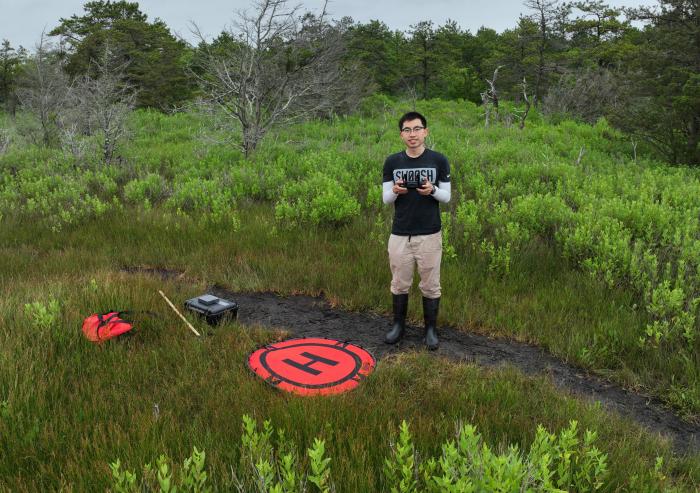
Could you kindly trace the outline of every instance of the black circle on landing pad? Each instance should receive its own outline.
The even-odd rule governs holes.
[[[352,389],[371,373],[376,362],[370,353],[358,346],[336,340],[320,338],[305,338],[288,340],[263,347],[252,353],[247,360],[251,370],[273,386],[302,395],[339,393]]]
[[[359,357],[350,351],[348,351],[341,347],[326,344],[310,343],[301,343],[272,351],[279,351],[284,350],[286,354],[290,349],[296,348],[298,351],[292,351],[292,354],[297,353],[300,355],[308,354],[319,355],[303,350],[306,348],[320,347],[325,349],[324,353],[328,353],[327,349],[330,348],[335,352],[341,352],[345,356],[349,357],[354,365],[350,372],[334,372],[334,376],[341,376],[338,380],[320,383],[310,383],[302,381],[295,381],[288,377],[283,373],[278,373],[275,369],[270,367],[268,357],[271,352],[263,352],[260,358],[260,362],[264,368],[268,370],[273,377],[286,382],[292,385],[308,388],[323,388],[338,385],[356,376],[361,367],[361,361]],[[325,360],[332,361],[337,364],[337,360],[321,356]]]

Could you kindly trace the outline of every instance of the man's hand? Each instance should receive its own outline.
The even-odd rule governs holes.
[[[404,184],[404,180],[401,179],[394,183],[394,184],[392,188],[393,193],[396,194],[400,195],[408,193],[408,189],[402,186]]]
[[[433,190],[434,187],[432,183],[431,183],[426,177],[422,186],[416,189],[420,195],[427,196],[431,194]]]

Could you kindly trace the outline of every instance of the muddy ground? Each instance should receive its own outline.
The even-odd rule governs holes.
[[[572,394],[600,402],[606,408],[632,419],[652,431],[670,437],[678,453],[700,453],[700,425],[684,421],[658,399],[630,391],[557,359],[541,348],[503,339],[494,339],[457,330],[447,326],[439,326],[440,346],[435,355],[486,366],[512,365],[529,375],[547,375],[556,386]],[[348,312],[331,307],[324,299],[307,296],[290,296],[282,297],[272,293],[247,293],[230,291],[220,286],[212,286],[207,292],[236,301],[239,305],[238,320],[243,324],[252,324],[287,330],[295,337],[324,337],[354,343],[371,352],[378,361],[390,354],[416,349],[423,350],[422,328],[409,325],[405,338],[394,347],[383,342],[384,333],[391,327],[391,317],[367,313]],[[186,282],[182,273],[161,269],[130,267],[123,271],[147,273]]]
[[[664,407],[659,400],[631,392],[563,362],[539,348],[512,341],[488,338],[440,326],[440,347],[434,354],[459,361],[470,361],[484,366],[513,365],[529,375],[549,375],[555,385],[574,394],[601,402],[604,406],[634,420],[651,430],[671,437],[677,452],[700,452],[700,426],[686,422]],[[306,296],[281,297],[271,293],[243,293],[229,291],[221,287],[212,287],[209,292],[218,296],[234,300],[240,305],[238,319],[242,324],[252,324],[287,329],[295,337],[322,337],[351,342],[368,350],[379,360],[392,353],[424,348],[421,327],[409,326],[405,339],[393,347],[384,343],[383,335],[391,326],[391,318],[373,314],[357,313],[334,309],[323,299]]]

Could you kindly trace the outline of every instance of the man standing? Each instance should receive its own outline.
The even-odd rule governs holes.
[[[400,136],[406,147],[404,151],[391,155],[386,159],[383,171],[383,202],[387,204],[394,203],[395,209],[391,235],[388,244],[389,261],[392,274],[391,290],[393,301],[394,323],[392,329],[385,336],[385,343],[394,344],[401,339],[405,331],[405,322],[408,304],[408,293],[413,281],[414,269],[416,263],[421,280],[419,286],[423,296],[423,309],[425,325],[425,343],[430,350],[437,349],[439,343],[436,330],[436,324],[441,293],[440,280],[440,267],[442,251],[441,221],[439,203],[448,203],[451,197],[450,166],[446,157],[425,147],[425,140],[428,134],[427,122],[424,116],[416,112],[408,112],[399,119]]]

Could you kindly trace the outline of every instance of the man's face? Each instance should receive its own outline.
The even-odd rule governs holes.
[[[415,119],[413,120],[408,120],[404,122],[400,135],[407,148],[415,150],[422,148],[424,145],[425,139],[428,134],[428,129],[423,127],[420,119]]]

